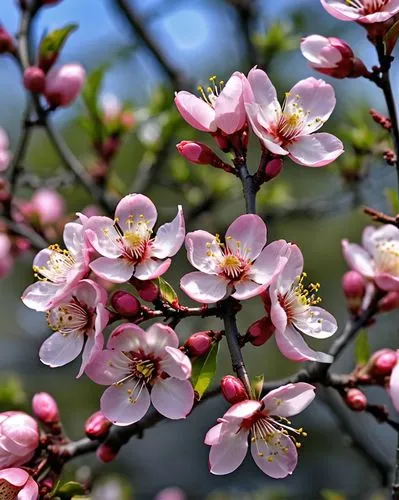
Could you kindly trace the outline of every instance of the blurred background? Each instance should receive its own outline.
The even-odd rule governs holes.
[[[103,75],[101,93],[114,95],[133,111],[134,125],[124,136],[122,147],[113,161],[107,187],[118,195],[140,191],[151,197],[159,209],[160,223],[172,219],[178,203],[184,206],[188,230],[199,229],[223,233],[232,220],[243,212],[240,182],[234,177],[206,166],[190,165],[176,153],[175,145],[182,140],[199,140],[215,147],[210,138],[186,126],[173,106],[173,91],[180,89],[195,89],[212,75],[225,82],[234,70],[246,72],[256,64],[268,71],[281,97],[299,80],[315,74],[298,51],[301,36],[314,33],[344,38],[369,67],[377,60],[363,28],[351,23],[338,22],[324,11],[318,0],[188,0],[130,0],[131,9],[171,70],[169,76],[137,31],[127,21],[115,0],[63,0],[58,6],[42,9],[33,29],[36,44],[45,32],[74,22],[80,26],[63,48],[60,62],[81,62],[89,74],[95,70]],[[144,439],[132,439],[111,465],[100,465],[92,455],[73,462],[66,472],[71,477],[87,477],[89,467],[96,486],[94,500],[151,499],[163,488],[177,485],[189,499],[369,499],[386,498],[383,487],[389,481],[396,443],[396,434],[369,416],[353,414],[334,395],[322,390],[313,405],[294,420],[309,432],[300,452],[300,462],[293,476],[280,482],[265,477],[248,458],[235,474],[220,477],[209,474],[207,465],[208,447],[203,444],[204,435],[228,406],[220,397],[201,405],[185,422],[167,422],[145,432]],[[381,160],[385,137],[367,114],[371,106],[384,113],[384,102],[377,88],[367,81],[351,80],[338,81],[325,77],[337,91],[337,108],[323,130],[334,133],[345,142],[346,152],[341,159],[325,169],[310,169],[286,162],[280,176],[262,188],[258,197],[258,210],[268,223],[270,239],[284,238],[298,243],[305,256],[305,268],[311,280],[320,282],[323,304],[343,326],[347,315],[339,280],[346,269],[339,246],[342,238],[358,241],[363,228],[369,221],[360,209],[365,204],[390,212],[391,188],[396,186],[395,171]],[[0,282],[0,410],[16,407],[28,409],[34,391],[52,392],[59,404],[67,431],[72,438],[81,438],[83,421],[97,408],[102,389],[85,378],[74,380],[77,363],[53,370],[39,363],[38,348],[49,333],[44,316],[25,308],[18,297],[33,278],[31,267],[33,253],[26,253]],[[56,176],[63,175],[61,162],[49,143],[43,130],[36,130],[23,166],[32,176],[18,186],[17,196],[29,201],[35,186],[57,186]],[[19,69],[11,58],[0,57],[0,125],[9,133],[12,150],[18,139],[25,100]],[[55,113],[54,122],[75,154],[90,171],[98,164],[87,123],[88,113],[81,98],[69,109]],[[272,339],[263,347],[246,347],[243,352],[252,376],[264,372],[266,381],[294,373],[299,367],[282,358]],[[368,330],[371,348],[398,346],[398,314],[389,313]],[[67,181],[59,183],[70,214],[94,203],[83,189]],[[0,21],[13,35],[18,32],[19,15],[14,0],[0,1]],[[248,300],[238,318],[242,331],[264,313],[259,299]],[[189,319],[179,324],[178,332],[182,340],[195,331],[220,327],[217,321]],[[190,268],[181,250],[165,278],[178,289],[178,279]],[[355,366],[352,345],[336,364],[335,372],[349,371]],[[215,385],[231,368],[224,344],[220,352]],[[249,168],[255,172],[261,155],[256,139],[250,137]],[[390,404],[383,389],[368,391],[371,402]],[[393,64],[393,90],[398,94],[398,71]],[[312,344],[320,350],[327,350],[329,340]],[[189,299],[179,292],[181,302],[190,305]]]

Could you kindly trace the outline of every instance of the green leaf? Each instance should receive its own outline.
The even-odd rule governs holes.
[[[361,330],[356,339],[355,350],[355,355],[357,364],[361,365],[365,365],[368,361],[370,356],[370,348],[367,333],[365,329]]]
[[[390,29],[387,32],[384,37],[384,41],[386,48],[386,52],[389,56],[391,54],[394,48],[396,43],[399,36],[399,21],[396,22],[396,23],[392,25]]]
[[[155,280],[155,282],[159,288],[162,299],[173,305],[178,304],[179,300],[177,294],[173,288],[167,281],[160,277]]]
[[[253,393],[255,399],[258,400],[260,399],[263,387],[264,380],[264,376],[263,374],[261,375],[255,376],[253,380],[251,381],[251,385]]]
[[[62,28],[52,31],[43,37],[40,44],[39,51],[39,55],[40,59],[48,61],[51,60],[53,64],[70,34],[77,30],[78,26],[79,25],[71,23]]]
[[[83,487],[80,483],[72,481],[71,481],[67,483],[66,483],[59,488],[56,492],[56,496],[61,498],[63,500],[69,500],[75,496],[85,495],[85,491]]]
[[[345,500],[346,498],[342,493],[335,491],[327,489],[325,489],[320,492],[320,493],[323,500]]]
[[[217,367],[217,358],[219,347],[219,343],[215,343],[207,355],[205,355],[194,360],[192,367],[192,381],[194,388],[194,390],[198,393],[199,399],[201,398],[211,383],[216,371]]]
[[[82,95],[85,104],[87,108],[92,126],[91,132],[90,134],[93,141],[100,143],[102,142],[103,125],[98,108],[98,99],[107,66],[104,65],[90,73],[86,80],[86,84],[83,90]]]
[[[399,214],[399,200],[397,190],[392,188],[388,188],[384,190],[387,200],[391,206],[392,212],[395,215]]]

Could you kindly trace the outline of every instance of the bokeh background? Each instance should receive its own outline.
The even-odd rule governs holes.
[[[97,486],[95,500],[150,499],[167,486],[180,486],[190,499],[254,498],[267,499],[351,499],[386,498],[383,487],[390,477],[396,442],[396,433],[366,415],[353,415],[332,393],[320,390],[316,402],[295,420],[309,432],[301,450],[299,465],[292,477],[278,482],[264,476],[248,458],[235,474],[223,477],[209,475],[207,464],[208,447],[202,443],[206,431],[228,407],[220,397],[202,405],[184,422],[165,422],[146,432],[142,440],[132,439],[114,463],[104,466],[88,456],[71,464],[66,473],[71,477],[88,475],[88,466],[95,481],[111,480],[107,487]],[[175,144],[184,139],[197,139],[212,144],[208,138],[186,126],[173,107],[173,92],[177,82],[171,81],[123,16],[113,0],[63,0],[59,6],[42,10],[34,27],[36,43],[44,32],[74,21],[80,28],[67,42],[60,62],[79,61],[89,71],[107,67],[102,90],[130,103],[137,119],[114,163],[108,187],[119,194],[140,191],[151,197],[159,208],[161,222],[171,219],[179,202],[184,206],[189,230],[201,228],[222,233],[243,208],[239,182],[227,174],[214,171],[210,167],[190,165],[176,154]],[[370,82],[354,80],[332,81],[337,93],[337,110],[324,128],[345,140],[346,153],[340,161],[324,169],[309,169],[286,162],[281,176],[261,189],[258,199],[258,210],[268,223],[270,239],[283,238],[298,243],[305,256],[305,269],[312,280],[320,281],[323,304],[343,325],[346,318],[345,302],[339,281],[346,268],[340,252],[340,239],[359,240],[363,227],[369,222],[360,209],[363,204],[390,211],[387,195],[396,182],[394,171],[380,160],[384,138],[367,113],[371,106],[385,112],[382,96]],[[225,81],[234,70],[246,72],[255,64],[267,70],[282,97],[299,79],[315,75],[299,52],[300,36],[315,33],[345,38],[368,65],[376,64],[374,51],[361,27],[333,19],[322,9],[319,0],[129,0],[145,29],[158,45],[166,61],[179,75],[179,84],[195,89],[198,84],[206,84],[211,74]],[[82,423],[97,407],[102,388],[85,379],[75,380],[77,364],[54,370],[39,363],[38,348],[49,332],[43,315],[26,309],[19,298],[25,286],[32,281],[31,254],[17,261],[11,274],[0,281],[0,332],[1,410],[14,406],[27,408],[34,391],[47,390],[57,398],[68,434],[76,439],[82,435]],[[18,68],[10,58],[0,58],[0,126],[6,129],[15,147],[20,129],[25,97]],[[87,112],[79,99],[73,107],[57,112],[53,120],[76,155],[88,168],[96,158],[79,118]],[[267,380],[293,374],[299,367],[283,359],[272,340],[260,348],[246,347],[244,353],[251,375],[264,373]],[[23,166],[38,177],[43,185],[63,168],[42,130],[37,130]],[[368,330],[372,348],[398,345],[398,314],[389,313]],[[67,185],[61,188],[71,213],[93,203],[82,189]],[[0,21],[12,34],[18,31],[18,11],[13,0],[0,0]],[[260,300],[247,301],[238,318],[242,331],[263,313]],[[177,330],[182,339],[195,331],[218,326],[217,322],[192,319],[181,322]],[[189,267],[182,249],[165,278],[178,288],[178,279]],[[231,369],[226,348],[222,346],[215,383]],[[355,362],[351,345],[336,365],[336,371],[350,370]],[[248,164],[253,172],[257,167],[261,150],[252,136]],[[383,389],[368,392],[371,402],[390,404]],[[21,185],[17,195],[28,200],[32,191]],[[396,64],[392,70],[394,91],[399,94]],[[329,340],[312,344],[326,351]],[[183,304],[190,301],[180,293]]]

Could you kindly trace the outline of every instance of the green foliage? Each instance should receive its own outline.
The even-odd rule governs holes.
[[[299,37],[293,30],[293,26],[288,23],[277,22],[269,26],[265,34],[259,34],[255,35],[253,41],[260,53],[267,57],[278,53],[296,50],[299,43]]]
[[[90,73],[86,81],[82,94],[83,99],[89,114],[89,118],[85,117],[81,119],[81,123],[87,131],[91,140],[95,143],[101,143],[103,136],[103,126],[98,107],[98,100],[102,84],[107,66],[104,65]]]
[[[219,347],[219,343],[215,343],[207,354],[198,358],[193,361],[192,366],[192,382],[194,389],[198,394],[199,400],[201,398],[211,383],[213,379],[216,372],[217,366],[217,359]]]
[[[346,500],[347,497],[345,496],[341,493],[333,490],[325,489],[326,490],[322,490],[320,493],[322,500]]]
[[[368,361],[370,357],[370,347],[367,333],[365,329],[362,329],[359,333],[356,339],[355,348],[355,355],[356,361],[358,365],[365,365]]]
[[[178,296],[174,289],[173,288],[166,280],[161,277],[158,277],[154,282],[159,288],[160,294],[163,300],[173,305],[179,302]]]
[[[21,381],[16,375],[0,374],[0,411],[8,411],[13,409],[17,409],[21,410],[26,405],[27,401],[27,397],[22,385]]]
[[[40,59],[53,60],[57,57],[68,38],[73,32],[77,30],[78,26],[77,24],[71,23],[62,28],[52,31],[45,35],[42,39],[40,43],[39,49],[39,53]]]
[[[251,381],[251,385],[253,393],[253,395],[256,400],[260,400],[263,388],[264,379],[264,375],[263,374],[261,375],[255,376],[253,380]]]
[[[399,199],[397,190],[393,188],[386,188],[385,191],[385,195],[388,202],[391,208],[391,211],[393,215],[395,215],[399,214]]]
[[[86,493],[82,485],[77,482],[73,481],[69,481],[57,489],[54,494],[54,499],[69,500],[75,498],[80,497]]]

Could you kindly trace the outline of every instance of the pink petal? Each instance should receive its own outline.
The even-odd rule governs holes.
[[[130,194],[121,199],[121,200],[118,204],[115,211],[115,217],[118,221],[118,223],[124,232],[129,230],[131,228],[132,218],[133,216],[133,223],[141,220],[145,220],[150,230],[152,229],[156,222],[157,218],[157,211],[155,206],[149,198],[140,194]]]
[[[371,228],[369,225],[370,237],[375,249],[376,244],[385,241],[394,241],[399,242],[399,228],[391,224],[387,224],[377,229],[371,235]],[[366,227],[365,231],[368,229]]]
[[[373,226],[368,226],[364,228],[362,235],[362,244],[365,249],[370,255],[374,255],[375,251],[375,243],[373,239],[373,235],[377,230],[378,229]]]
[[[179,345],[179,341],[178,337],[172,328],[166,325],[159,323],[155,323],[149,327],[145,333],[145,346],[144,348],[146,353],[152,353],[156,356],[160,356],[163,358],[164,354],[168,358],[164,351],[166,347],[171,347],[177,349]]]
[[[391,374],[390,380],[389,383],[389,388],[388,390],[393,404],[397,412],[399,412],[399,362],[394,368]]]
[[[347,263],[350,268],[357,271],[364,276],[368,277],[372,277],[375,273],[373,265],[374,265],[373,261],[370,255],[363,248],[356,244],[351,244],[346,240],[342,240],[342,245],[343,255]]]
[[[44,281],[39,281],[34,283],[26,288],[21,298],[22,302],[31,309],[38,311],[47,311],[53,306],[55,298],[60,292],[64,286]]]
[[[129,360],[121,352],[114,350],[109,350],[107,349],[96,354],[87,367],[86,367],[85,372],[89,378],[98,384],[105,385],[110,385],[117,382],[125,377],[130,373]]]
[[[288,145],[289,157],[298,164],[310,167],[319,167],[324,166],[332,162],[344,152],[344,150],[342,142],[332,134],[324,133],[316,133],[316,134],[300,136],[296,141]]]
[[[123,323],[113,330],[108,341],[107,348],[110,349],[115,349],[119,351],[130,352],[140,352],[147,343],[147,335],[145,331],[137,325],[130,323]]]
[[[301,42],[300,49],[305,58],[314,66],[323,68],[324,67],[331,67],[331,65],[335,65],[342,60],[342,56],[339,50],[331,45],[328,38],[316,34],[305,37]],[[324,56],[326,48],[328,49],[328,57]]]
[[[256,259],[266,244],[267,238],[267,230],[265,222],[258,216],[253,214],[246,214],[238,217],[229,227],[226,233],[226,244],[233,254],[237,253],[248,260],[252,260]]]
[[[338,19],[344,21],[350,21],[357,20],[360,16],[357,10],[351,6],[344,3],[339,0],[320,0],[323,6],[329,14]]]
[[[217,127],[215,121],[215,111],[209,104],[190,93],[185,91],[179,91],[175,98],[175,103],[184,120],[195,129],[206,132],[216,131]]]
[[[18,500],[37,500],[39,491],[38,490],[38,486],[36,482],[30,477],[27,482],[23,489],[19,492],[17,499]]]
[[[150,280],[155,279],[165,273],[169,268],[171,264],[171,259],[161,260],[156,260],[150,258],[139,264],[135,267],[133,275],[137,279],[146,281]]]
[[[17,487],[21,487],[25,485],[29,478],[29,474],[22,469],[18,468],[10,468],[6,469],[0,470],[0,480],[4,480],[13,485]]]
[[[305,342],[300,334],[293,328],[288,327],[283,331],[276,330],[275,335],[276,342],[281,353],[287,358],[294,361],[317,361],[323,363],[333,363],[333,357],[328,354],[312,350]]]
[[[214,235],[202,230],[196,230],[198,231],[191,232],[186,235],[185,244],[187,251],[187,257],[190,263],[199,270],[207,274],[215,274],[218,272],[219,266],[217,261],[223,258],[223,254],[220,247],[217,243]]]
[[[285,331],[288,321],[287,315],[283,307],[281,306],[278,295],[278,290],[275,282],[270,287],[269,293],[271,301],[271,307],[270,314],[271,320],[276,329],[280,331]]]
[[[359,20],[360,23],[369,24],[383,23],[383,22],[387,21],[393,17],[397,12],[398,8],[395,8],[396,12],[387,11],[383,12],[375,12],[375,13],[360,17]],[[386,10],[387,6],[386,4],[385,8]]]
[[[132,276],[134,270],[134,266],[127,260],[123,258],[118,258],[114,259],[106,257],[101,257],[91,262],[90,267],[95,274],[101,278],[108,280],[114,283],[124,283],[130,280]]]
[[[261,141],[264,147],[269,151],[276,155],[282,155],[280,156],[288,155],[288,151],[275,142],[277,139],[271,133],[271,128],[274,124],[268,123],[261,108],[258,104],[254,103],[255,104],[246,104],[245,106],[247,114],[248,119],[251,125],[254,132],[258,137]]]
[[[114,242],[120,238],[116,230],[114,221],[107,217],[101,216],[93,216],[88,219],[84,226],[85,233],[90,243],[98,253],[106,257],[113,258],[119,257],[122,253],[120,247],[114,243]]]
[[[386,273],[377,273],[374,278],[374,280],[378,287],[386,291],[399,291],[399,277],[394,276]]]
[[[285,477],[293,472],[297,464],[297,451],[295,445],[289,437],[281,433],[276,433],[269,438],[267,442],[263,440],[258,439],[251,444],[251,454],[256,464],[264,473],[273,478],[277,479]]]
[[[66,335],[56,332],[42,343],[39,353],[40,360],[45,364],[51,367],[57,367],[62,366],[74,360],[79,355],[82,350],[84,341],[84,336],[79,330]]]
[[[82,256],[85,248],[84,234],[84,229],[82,225],[78,223],[71,222],[66,224],[64,228],[63,237],[66,248],[70,251],[73,256],[78,258]]]
[[[191,370],[192,368],[190,359],[183,352],[176,348],[167,346],[164,353],[163,358],[160,364],[160,368],[169,375],[180,380],[184,380],[188,379],[191,375]]]
[[[258,411],[259,411],[262,405],[259,401],[251,400],[244,400],[244,401],[237,403],[230,407],[228,411],[224,414],[223,419],[230,422],[235,421],[240,421],[251,417]]]
[[[293,416],[303,411],[313,400],[315,396],[315,386],[301,382],[294,384],[288,384],[271,391],[262,400],[264,406],[264,410],[267,415],[276,415],[284,417],[288,417]]]
[[[152,389],[151,396],[151,400],[153,405],[158,412],[170,419],[181,419],[186,417],[191,410],[194,402],[194,391],[191,383],[187,380],[180,380],[173,378],[166,379],[161,379],[156,382]]]
[[[152,256],[162,259],[174,256],[182,246],[185,236],[185,224],[183,211],[181,206],[179,204],[177,215],[172,222],[162,225],[158,230],[153,243],[152,252]]]
[[[310,309],[311,314],[309,316],[306,321],[303,321],[298,325],[294,322],[298,329],[303,333],[310,336],[315,338],[322,339],[328,338],[334,334],[337,330],[338,326],[335,318],[327,311],[319,307],[311,306]]]
[[[147,388],[142,386],[142,381],[138,384],[137,380],[133,379],[126,382],[119,386],[114,385],[105,390],[101,398],[100,403],[101,411],[106,418],[116,425],[124,426],[132,424],[139,421],[148,411],[150,404],[150,396]]]
[[[242,129],[246,121],[246,116],[243,97],[243,87],[242,78],[246,78],[241,74],[236,71],[230,78],[217,98],[215,105],[215,117],[217,127],[227,134],[232,134]]]
[[[212,446],[209,455],[209,464],[211,473],[217,475],[222,475],[231,473],[239,467],[245,458],[248,448],[248,430],[241,430],[238,432],[225,432],[222,437],[219,443]]]
[[[104,341],[103,336],[104,335],[100,334],[96,337],[92,336],[87,337],[85,345],[83,349],[82,356],[82,360],[80,368],[78,374],[76,378],[81,377],[85,370],[88,365],[94,359],[96,355],[102,351]]]
[[[211,428],[207,433],[204,440],[204,443],[211,446],[214,445],[219,444],[220,440],[221,440],[223,423],[219,423]]]
[[[253,297],[259,295],[264,292],[268,285],[267,284],[261,285],[250,280],[246,279],[241,281],[234,284],[235,291],[230,295],[238,300],[246,300]]]
[[[223,299],[227,293],[227,281],[219,276],[210,275],[200,272],[193,272],[183,276],[180,281],[180,286],[187,295],[194,300],[201,303],[213,303]]]
[[[277,277],[278,289],[282,294],[286,293],[297,278],[299,278],[303,271],[304,261],[302,253],[298,246],[294,244],[290,244],[287,250],[288,256],[288,260],[285,265],[279,277]]]
[[[290,253],[291,249],[285,240],[279,240],[273,242],[264,248],[251,267],[249,276],[256,282],[260,284],[269,284],[276,275],[280,273],[288,261],[288,257]]]
[[[88,279],[85,279],[80,281],[76,287],[73,292],[74,297],[88,306],[95,308],[98,303],[106,304],[108,298],[107,293],[103,287],[93,281]]]
[[[271,127],[276,124],[281,114],[281,108],[277,98],[276,89],[267,75],[263,70],[258,69],[255,67],[248,73],[248,81],[250,84],[254,97],[256,103],[263,108],[265,116],[269,117]]]

